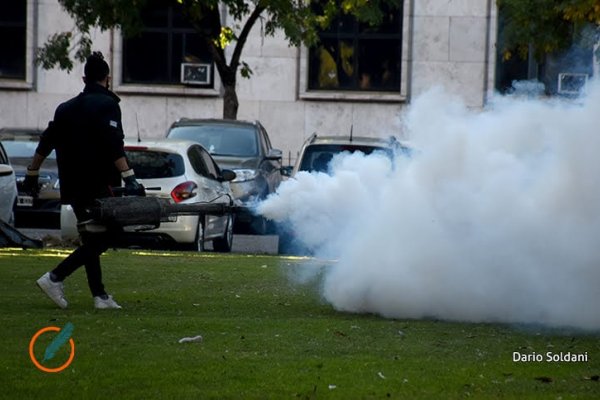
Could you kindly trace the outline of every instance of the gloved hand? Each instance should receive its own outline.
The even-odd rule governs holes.
[[[122,172],[122,177],[125,184],[125,188],[124,193],[127,196],[144,196],[146,195],[144,186],[138,182],[132,169]]]
[[[37,197],[39,193],[39,170],[33,170],[28,167],[27,170],[26,175],[23,181],[20,185],[20,189],[27,194],[34,197]]]

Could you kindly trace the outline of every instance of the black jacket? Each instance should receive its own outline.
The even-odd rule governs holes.
[[[88,84],[79,95],[59,105],[55,112],[54,118],[43,133],[36,151],[43,156],[47,156],[54,148],[56,152],[62,204],[75,204],[88,203],[96,198],[112,196],[111,187],[121,186],[121,175],[114,164],[115,160],[124,156],[123,141],[124,137],[121,121],[120,99],[112,92],[98,84]]]

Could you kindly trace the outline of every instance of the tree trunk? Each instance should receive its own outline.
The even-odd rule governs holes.
[[[237,39],[229,64],[227,64],[224,49],[217,45],[216,41],[221,30],[220,16],[216,7],[209,7],[204,10],[207,16],[211,16],[207,20],[213,23],[212,28],[207,32],[197,26],[197,31],[202,34],[211,53],[224,88],[223,119],[236,119],[239,105],[236,90],[236,81],[238,68],[240,64],[240,57],[250,31],[266,7],[258,3],[246,21]]]
[[[223,101],[224,99],[223,110],[223,119],[230,119],[234,120],[237,119],[238,105],[239,107],[238,99],[235,86],[235,80],[232,84],[228,84],[224,83],[224,94]]]
[[[213,41],[207,38],[207,44],[211,52],[224,89],[223,98],[223,119],[237,119],[238,106],[239,106],[236,90],[236,77],[238,64],[227,65],[224,51],[216,46]]]

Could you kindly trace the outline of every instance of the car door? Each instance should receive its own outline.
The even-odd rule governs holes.
[[[219,203],[230,203],[229,192],[224,184],[218,180],[220,173],[216,164],[208,152],[201,145],[192,145],[188,150],[188,157],[194,171],[198,176],[198,180],[199,192],[201,192],[201,198],[205,201]],[[226,224],[227,220],[226,216],[207,215],[205,222],[205,236],[206,238],[223,236],[226,228]]]
[[[13,168],[10,165],[8,157],[2,144],[0,142],[0,218],[5,222],[12,224],[14,215],[13,212],[15,201],[17,195],[16,180]]]
[[[270,140],[266,131],[262,125],[259,125],[259,135],[260,145],[262,148],[264,157],[260,168],[267,181],[269,192],[270,193],[274,192],[281,182],[282,178],[281,172],[282,162],[282,155],[281,151],[277,149],[273,149]]]

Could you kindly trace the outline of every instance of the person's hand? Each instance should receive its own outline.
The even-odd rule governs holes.
[[[136,178],[132,169],[122,172],[122,177],[125,184],[125,188],[124,193],[127,196],[144,196],[146,195],[144,186],[138,182]]]
[[[23,181],[20,185],[20,189],[28,195],[35,197],[37,197],[39,193],[39,170],[35,170],[28,167],[25,177]]]

